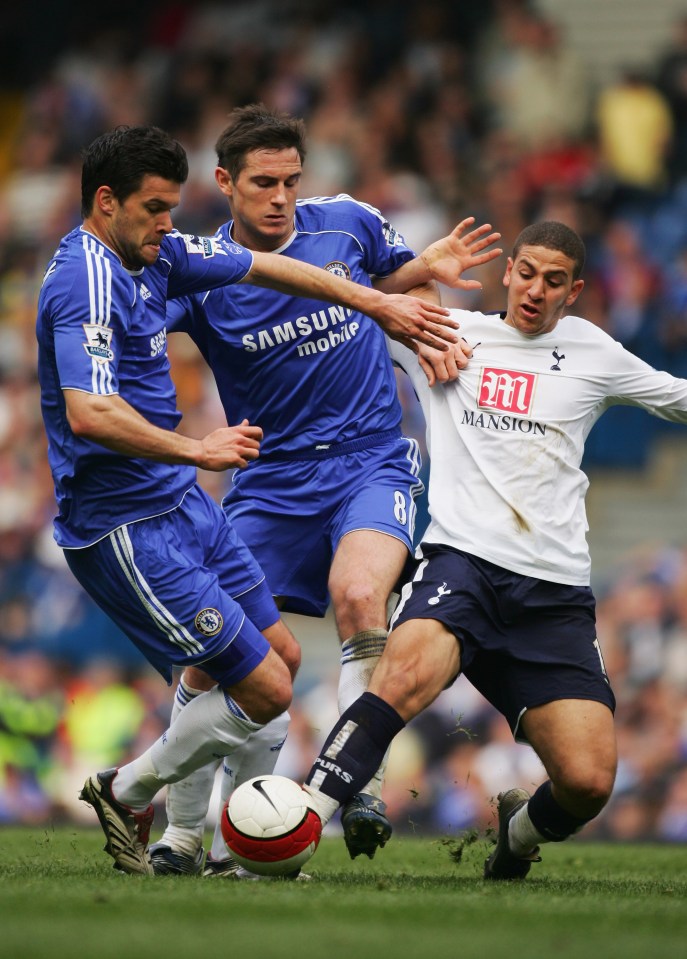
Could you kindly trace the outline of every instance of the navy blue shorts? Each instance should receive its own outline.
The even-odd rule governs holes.
[[[283,610],[313,616],[324,616],[329,603],[328,580],[333,556],[342,537],[355,530],[373,530],[387,534],[401,541],[411,553],[416,511],[415,501],[424,489],[419,473],[421,463],[417,441],[399,436],[389,441],[363,449],[308,459],[266,459],[234,474],[234,484],[222,505],[229,520],[258,561],[275,596],[284,597]]]
[[[594,596],[590,588],[558,584],[514,573],[467,553],[445,546],[423,542],[417,554],[421,556],[412,580],[403,586],[401,599],[391,621],[391,628],[413,619],[437,619],[457,637],[461,647],[461,670],[473,685],[507,719],[516,740],[526,741],[519,725],[524,710],[562,699],[596,700],[615,710],[615,698],[608,681],[596,633]]]
[[[168,681],[172,681],[172,667],[198,666],[226,688],[246,677],[266,656],[270,646],[261,631],[278,622],[279,614],[262,570],[226,519],[221,509],[198,485],[189,490],[180,506],[167,513],[120,527],[96,543],[83,549],[64,550],[67,561],[77,580]]]

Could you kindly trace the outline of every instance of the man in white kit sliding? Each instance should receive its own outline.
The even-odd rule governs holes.
[[[506,311],[499,316],[459,310],[451,312],[473,357],[458,379],[429,388],[411,352],[391,344],[392,356],[410,375],[424,411],[431,464],[429,488],[430,525],[417,552],[418,564],[393,616],[387,644],[366,691],[341,717],[330,733],[305,782],[314,807],[325,822],[374,771],[394,736],[462,673],[507,719],[515,738],[533,746],[549,777],[531,796],[520,788],[500,793],[498,841],[484,868],[485,879],[524,879],[544,842],[565,840],[600,813],[612,792],[617,762],[613,714],[615,704],[596,635],[584,499],[589,481],[580,468],[586,437],[601,414],[614,404],[635,405],[670,421],[687,422],[687,381],[652,369],[593,324],[569,312],[583,288],[584,243],[574,231],[552,220],[527,227],[517,239],[503,278],[508,291]]]

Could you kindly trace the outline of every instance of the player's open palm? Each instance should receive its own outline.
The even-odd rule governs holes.
[[[257,426],[249,425],[248,420],[244,419],[240,425],[220,428],[208,434],[200,441],[203,449],[201,460],[198,464],[201,468],[211,471],[221,471],[233,468],[244,468],[249,462],[258,458],[260,443],[263,437],[263,430]]]
[[[481,289],[481,283],[477,280],[467,280],[462,278],[462,274],[473,267],[485,264],[501,255],[503,250],[492,245],[500,239],[501,233],[491,232],[491,224],[484,224],[467,233],[464,232],[475,222],[475,217],[468,217],[460,222],[450,234],[427,247],[420,255],[435,280],[450,287],[466,289]]]

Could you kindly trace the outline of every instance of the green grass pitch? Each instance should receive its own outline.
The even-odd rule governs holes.
[[[372,860],[349,860],[341,839],[326,838],[307,867],[313,882],[204,880],[193,877],[152,878],[124,876],[111,869],[100,831],[66,826],[58,829],[0,828],[0,958],[7,959],[167,959],[182,956],[197,959],[373,959],[617,959],[659,959],[687,954],[687,850],[679,846],[600,844],[576,840],[543,849],[544,859],[523,883],[486,883],[480,873],[489,845],[481,838],[461,846],[454,841],[396,838]]]

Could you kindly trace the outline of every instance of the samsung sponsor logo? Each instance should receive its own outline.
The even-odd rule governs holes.
[[[353,311],[347,308],[333,305],[305,316],[252,333],[243,336],[242,341],[245,350],[252,353],[272,349],[282,344],[301,340],[319,332],[327,335],[298,344],[299,355],[308,355],[318,352],[323,352],[355,336],[360,326],[358,322],[347,322]],[[336,331],[331,327],[338,327]]]

